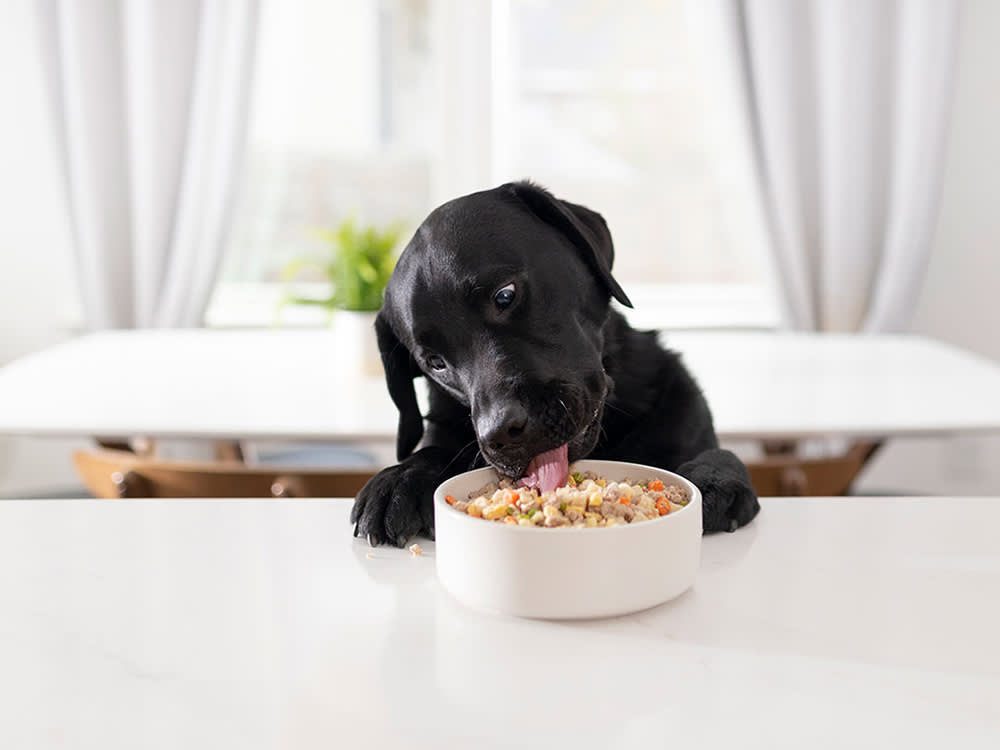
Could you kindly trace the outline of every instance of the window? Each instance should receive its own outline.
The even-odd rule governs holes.
[[[429,173],[433,159],[428,147],[433,125],[425,100],[431,97],[428,3],[421,0],[330,2],[323,0],[264,0],[261,10],[255,78],[246,162],[223,279],[231,281],[278,281],[281,269],[294,258],[322,251],[316,230],[336,225],[349,216],[378,224],[401,220],[416,225],[430,207]]]
[[[264,0],[247,162],[224,278],[229,281],[274,282],[289,259],[320,251],[314,229],[333,226],[349,216],[381,224],[401,219],[410,231],[439,203],[467,192],[528,176],[559,195],[597,210],[607,219],[616,243],[616,275],[636,301],[661,299],[660,285],[676,287],[689,307],[692,300],[740,300],[758,308],[764,296],[762,262],[745,242],[733,204],[741,199],[723,177],[707,77],[698,60],[681,0],[365,0],[334,4],[321,0]],[[738,293],[719,293],[720,284]]]
[[[515,0],[509,3],[509,31],[498,40],[500,59],[508,60],[510,74],[496,138],[502,141],[500,170],[507,175],[530,174],[568,198],[601,211],[611,227],[617,246],[616,273],[623,282],[738,282],[752,279],[756,271],[749,257],[724,232],[722,200],[705,123],[704,76],[700,76],[689,44],[683,1],[632,0],[624,3],[569,0]]]

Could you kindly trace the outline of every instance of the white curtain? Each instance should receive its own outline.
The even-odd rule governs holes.
[[[43,62],[48,77],[70,214],[85,321],[88,328],[200,326],[217,274],[225,243],[245,138],[257,19],[257,0],[38,0]]]
[[[959,0],[700,0],[690,4],[702,21],[707,19],[709,50],[723,76],[717,91],[728,98],[753,176],[753,194],[760,212],[787,326],[799,330],[897,331],[906,329],[922,284],[938,211],[946,126],[949,120]]]

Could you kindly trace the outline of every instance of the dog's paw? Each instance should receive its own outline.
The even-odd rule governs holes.
[[[375,475],[358,493],[349,518],[354,525],[354,535],[366,538],[371,545],[391,544],[402,548],[414,536],[422,533],[432,538],[434,533],[432,497],[439,473],[420,466],[409,466],[405,463],[387,468]]]
[[[747,524],[758,514],[760,507],[757,497],[752,487],[748,471],[742,462],[730,451],[712,448],[678,467],[677,472],[691,481],[701,490],[703,502],[703,532],[732,531]]]

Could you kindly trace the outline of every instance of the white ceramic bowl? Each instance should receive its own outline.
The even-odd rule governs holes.
[[[675,473],[639,464],[597,460],[581,460],[573,463],[570,471],[591,471],[610,480],[659,478],[666,484],[684,486],[692,499],[683,509],[650,521],[607,528],[529,528],[475,518],[452,508],[445,501],[446,494],[461,499],[498,477],[491,467],[464,473],[442,483],[434,492],[436,566],[440,582],[456,599],[475,609],[525,617],[561,619],[614,616],[645,609],[672,599],[692,586],[697,572],[702,534],[701,494],[695,485]]]

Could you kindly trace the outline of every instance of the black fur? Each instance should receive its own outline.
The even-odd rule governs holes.
[[[436,485],[450,476],[489,463],[508,476],[521,476],[533,456],[568,442],[570,461],[587,457],[639,462],[678,471],[696,483],[703,493],[704,531],[732,530],[751,521],[760,508],[745,467],[733,453],[719,449],[709,408],[701,391],[677,355],[661,347],[654,332],[636,332],[610,304],[611,297],[631,307],[627,296],[611,275],[614,246],[603,217],[585,207],[558,200],[536,185],[521,181],[453,200],[430,213],[400,256],[375,326],[390,395],[398,409],[397,464],[378,473],[358,494],[351,515],[355,533],[375,544],[403,545],[418,532],[433,536],[432,492]],[[429,411],[421,415],[412,382],[418,376],[428,377]],[[495,302],[496,292],[513,283],[514,302],[505,308]]]

